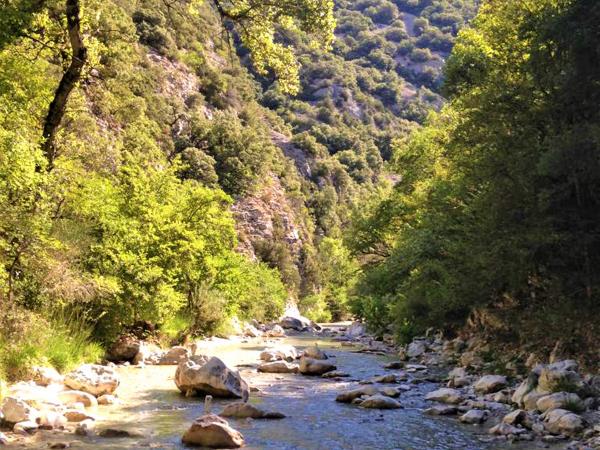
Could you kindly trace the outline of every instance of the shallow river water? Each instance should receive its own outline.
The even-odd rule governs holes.
[[[335,402],[336,393],[346,388],[355,386],[357,382],[337,382],[325,379],[291,374],[262,374],[242,365],[256,364],[260,353],[267,345],[257,343],[210,346],[198,352],[218,356],[232,367],[237,365],[250,386],[259,388],[260,392],[251,394],[250,403],[260,404],[262,409],[284,413],[288,418],[277,420],[230,419],[230,424],[244,435],[247,449],[314,450],[356,449],[447,450],[533,449],[538,447],[531,442],[524,446],[482,442],[487,427],[460,424],[456,419],[425,416],[422,411],[427,406],[423,398],[425,392],[434,389],[434,383],[422,383],[399,397],[404,409],[379,411]],[[114,428],[140,431],[143,438],[114,438],[86,437],[46,432],[36,434],[38,442],[28,444],[27,448],[48,448],[51,442],[67,442],[71,448],[120,449],[182,449],[181,437],[194,419],[203,414],[203,400],[198,398],[186,398],[179,393],[173,381],[175,366],[148,366],[144,368],[130,367],[118,368],[123,381],[117,392],[122,404],[99,408],[97,429]],[[381,367],[391,358],[353,352],[352,348],[342,347],[337,343],[309,336],[285,338],[285,342],[300,347],[311,345],[316,342],[330,354],[338,369],[350,373],[353,379],[363,379],[394,371],[386,371]],[[212,411],[218,413],[229,400],[214,400]]]

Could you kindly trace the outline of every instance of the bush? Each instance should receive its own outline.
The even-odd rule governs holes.
[[[63,310],[46,312],[45,314],[38,314],[17,310],[13,310],[5,315],[1,320],[3,325],[10,321],[18,320],[18,330],[13,326],[3,326],[0,336],[0,372],[9,380],[23,379],[30,374],[33,366],[38,365],[51,366],[62,372],[67,371],[84,362],[97,362],[104,354],[102,347],[91,339],[93,328],[84,315],[76,312],[67,313]]]

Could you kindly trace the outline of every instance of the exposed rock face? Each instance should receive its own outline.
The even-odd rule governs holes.
[[[249,393],[247,384],[242,378],[238,372],[227,367],[223,361],[216,357],[212,357],[207,361],[205,356],[197,355],[199,356],[193,356],[178,365],[175,375],[175,382],[179,390],[187,395],[197,395],[210,394],[218,397],[233,398],[247,398]]]
[[[361,407],[371,409],[397,409],[402,408],[402,405],[397,401],[389,397],[379,394],[375,394],[377,395],[370,396],[363,400],[360,404]]]
[[[338,368],[334,365],[329,363],[322,360],[318,360],[305,357],[301,357],[300,362],[299,371],[304,375],[322,375],[327,372],[333,371]]]
[[[129,335],[123,335],[117,339],[117,340],[109,349],[106,356],[109,361],[117,362],[132,361],[135,356],[139,352],[141,343],[139,339]]]
[[[572,435],[582,431],[584,427],[584,421],[579,415],[563,409],[554,409],[544,414],[544,426],[550,433]]]
[[[477,393],[483,394],[494,393],[506,387],[508,383],[506,377],[499,375],[486,375],[481,378],[475,383],[474,388]]]
[[[458,404],[462,402],[464,398],[460,391],[454,389],[448,388],[441,388],[427,394],[425,398],[426,400],[435,401],[448,404]]]
[[[258,369],[259,372],[270,373],[298,373],[299,369],[298,365],[294,364],[282,360],[264,363],[259,366]]]
[[[67,374],[64,381],[65,385],[72,389],[83,391],[95,396],[100,396],[106,394],[113,394],[119,385],[119,379],[117,374],[114,369],[106,366],[91,364],[87,364],[81,366],[77,369]]]
[[[280,419],[285,418],[285,415],[275,412],[266,412],[248,403],[240,402],[228,404],[221,413],[220,416],[225,417],[245,418],[260,419]]]
[[[238,448],[244,445],[244,439],[241,433],[229,426],[227,421],[213,414],[207,414],[197,419],[186,432],[182,439],[183,443],[189,445],[212,448]]]
[[[15,397],[6,397],[3,401],[0,410],[1,411],[5,421],[13,424],[26,421],[34,421],[39,416],[39,412],[23,400]]]

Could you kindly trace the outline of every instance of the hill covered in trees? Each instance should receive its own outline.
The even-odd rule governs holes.
[[[288,298],[297,300],[304,312],[314,319],[342,318],[348,314],[348,299],[360,268],[343,241],[343,231],[368,197],[388,189],[394,179],[388,172],[392,141],[421,123],[430,107],[440,107],[441,68],[459,28],[475,13],[472,1],[390,1],[337,2],[308,0],[270,5],[248,2],[192,1],[101,2],[12,0],[3,5],[0,20],[0,246],[1,366],[12,378],[38,361],[64,368],[81,359],[94,359],[119,333],[137,326],[157,327],[165,338],[223,331],[229,317],[268,320],[280,315]]]

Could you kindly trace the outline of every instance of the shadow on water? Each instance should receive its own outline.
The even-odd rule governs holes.
[[[382,411],[365,409],[335,402],[338,391],[357,385],[350,381],[338,382],[320,378],[289,374],[261,374],[250,368],[242,367],[240,372],[250,385],[259,388],[259,392],[251,394],[250,402],[261,405],[262,409],[281,412],[288,417],[282,420],[267,420],[233,419],[229,422],[244,435],[247,449],[310,450],[325,449],[475,450],[532,449],[536,445],[529,443],[524,447],[482,442],[479,437],[485,435],[486,427],[461,425],[455,419],[425,416],[422,411],[427,405],[423,398],[425,392],[434,388],[432,383],[421,383],[399,397],[404,409]],[[48,448],[48,442],[68,442],[74,448],[117,449],[182,449],[180,438],[192,421],[203,413],[203,398],[185,398],[178,392],[173,381],[175,366],[149,366],[142,369],[132,367],[119,369],[123,381],[117,392],[123,401],[121,405],[102,407],[97,414],[102,417],[96,428],[117,428],[140,432],[143,437],[113,439],[44,433],[39,443],[27,448]],[[301,347],[317,343],[330,354],[338,369],[350,373],[355,380],[393,372],[384,370],[382,366],[389,358],[374,355],[354,353],[351,349],[340,348],[339,343],[322,341],[312,337],[290,337],[284,342]],[[259,352],[270,344],[258,345],[251,343],[213,349],[212,354],[220,357],[231,366],[238,364],[257,364]],[[214,399],[213,412],[219,412],[230,400]]]

